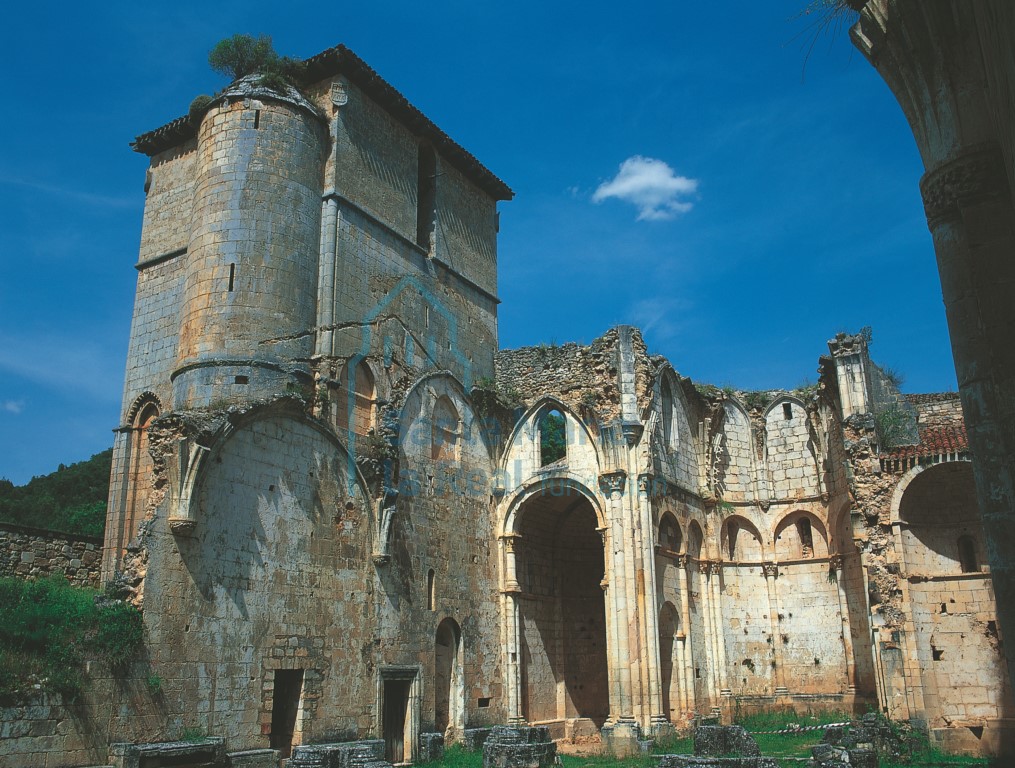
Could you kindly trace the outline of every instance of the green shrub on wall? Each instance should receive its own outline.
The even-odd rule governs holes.
[[[94,590],[71,587],[62,576],[55,576],[34,581],[6,578],[0,579],[0,699],[10,701],[34,690],[58,693],[73,701],[80,694],[85,683],[85,659],[99,659],[115,668],[122,667],[136,655],[142,644],[143,632],[141,613],[131,605],[106,598]]]

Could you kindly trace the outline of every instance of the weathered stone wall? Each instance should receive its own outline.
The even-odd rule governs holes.
[[[459,721],[450,723],[456,737],[463,728],[498,723],[505,717],[499,637],[489,629],[500,625],[500,607],[497,593],[496,522],[493,518],[490,491],[492,464],[473,406],[457,382],[447,375],[426,376],[407,393],[401,412],[399,452],[398,501],[392,512],[387,551],[391,561],[376,568],[379,625],[373,630],[380,639],[377,664],[419,666],[421,685],[427,696],[420,716],[423,731],[434,730],[435,660],[438,625],[449,618],[460,631],[459,652],[463,678],[460,691],[453,685],[439,694],[451,698],[451,712],[462,712]],[[458,420],[457,425],[435,422],[434,412],[437,402],[450,403]],[[428,574],[433,570],[433,589],[428,591]]]
[[[0,523],[0,576],[15,576],[21,578],[35,578],[58,574],[63,574],[72,585],[99,589],[102,551],[102,543],[100,538],[76,536],[15,525]]]
[[[225,737],[230,748],[265,747],[270,728],[275,670],[304,669],[303,718],[296,726],[304,741],[342,734],[366,734],[374,725],[373,637],[376,609],[371,557],[376,528],[374,516],[349,470],[348,459],[336,440],[311,422],[269,410],[250,413],[215,449],[193,498],[195,527],[191,535],[175,535],[169,530],[165,506],[159,509],[145,542],[150,577],[145,582],[144,607],[152,669],[163,678],[166,697],[164,729],[195,727]]]
[[[336,273],[342,277],[335,282],[334,293],[323,298],[329,305],[334,328],[323,354],[346,358],[367,349],[378,357],[407,368],[449,370],[462,380],[474,383],[479,378],[493,376],[492,360],[497,344],[495,298],[462,281],[454,272],[429,262],[422,252],[385,224],[364,213],[355,204],[339,203],[337,215]]]
[[[334,161],[328,177],[336,192],[391,228],[405,240],[415,242],[417,231],[416,211],[417,191],[417,155],[418,141],[411,132],[345,78],[338,78],[349,100],[336,110],[334,134],[335,142]]]
[[[79,699],[68,703],[60,695],[37,693],[14,705],[0,707],[0,762],[19,768],[74,768],[109,764],[110,733],[117,733],[117,738],[127,741],[147,741],[155,734],[162,733],[159,711],[163,701],[160,692],[147,681],[143,662],[136,664],[128,676],[115,676],[100,662],[89,662],[86,684]],[[168,738],[180,738],[183,734],[178,730]]]
[[[139,257],[139,264],[161,258],[186,248],[190,234],[197,144],[195,140],[190,140],[176,147],[159,153],[152,158],[146,181],[145,202]]]
[[[756,475],[750,420],[740,405],[731,400],[726,400],[723,404],[724,414],[721,447],[715,469],[715,486],[718,494],[727,502],[751,501],[756,498],[754,479]]]
[[[240,402],[284,392],[286,384],[300,383],[295,373],[309,374],[305,361],[313,354],[320,234],[322,175],[327,139],[322,119],[294,99],[280,98],[241,79],[202,118],[198,139],[193,219],[186,258],[184,296],[180,312],[179,340],[173,384],[175,408],[206,407],[213,403]]]
[[[802,498],[815,496],[818,492],[817,477],[816,449],[810,435],[809,420],[803,404],[795,400],[780,398],[774,402],[765,417],[766,460],[772,499]]]

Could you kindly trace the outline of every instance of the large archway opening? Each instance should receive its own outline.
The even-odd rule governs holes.
[[[596,515],[589,498],[565,486],[550,488],[528,499],[519,511],[517,569],[521,592],[518,599],[521,652],[522,715],[530,722],[539,723],[586,717],[601,728],[609,714],[605,602],[602,584],[605,570],[604,550]]]
[[[928,722],[932,729],[946,727],[955,722],[989,722],[1005,718],[1011,710],[1012,702],[996,620],[996,608],[990,575],[985,568],[984,537],[975,490],[972,463],[961,461],[936,464],[917,472],[898,500],[898,525],[915,633],[915,654],[918,660]]]

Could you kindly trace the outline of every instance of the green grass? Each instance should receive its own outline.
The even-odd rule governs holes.
[[[100,594],[94,590],[71,587],[62,576],[56,576],[32,581],[10,578],[0,578],[0,701],[16,701],[37,684],[42,691],[62,694],[72,701],[80,694],[85,683],[84,666],[86,658],[99,658],[114,667],[124,664],[132,658],[142,643],[143,630],[140,612],[124,602],[96,599]]]
[[[693,741],[691,736],[654,744],[651,755],[635,755],[622,760],[608,755],[560,755],[563,768],[655,768],[660,754],[689,754],[693,752]],[[821,742],[824,734],[823,729],[794,734],[759,734],[755,736],[763,755],[776,758],[780,765],[797,768],[800,764],[791,758],[807,758],[811,756],[811,747]],[[987,759],[947,755],[923,742],[917,741],[911,761],[890,761],[882,759],[880,768],[935,768],[942,766],[1000,768],[1000,763],[992,763]],[[738,723],[750,731],[777,730],[793,723],[803,726],[849,721],[852,716],[841,712],[820,713],[808,716],[795,715],[790,711],[776,711],[741,717]],[[482,768],[482,751],[466,752],[459,744],[446,749],[443,761],[420,764],[419,768]]]

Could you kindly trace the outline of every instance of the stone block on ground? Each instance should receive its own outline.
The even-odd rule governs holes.
[[[545,726],[529,727],[515,727],[499,726],[492,729],[483,746],[483,768],[549,768],[554,762],[556,755],[556,745],[549,737],[549,731]]]
[[[277,768],[279,757],[278,751],[273,749],[254,749],[228,753],[227,756],[229,768]]]
[[[115,743],[110,746],[111,761],[115,768],[156,768],[167,765],[191,768],[224,768],[227,763],[223,737],[210,737],[190,742],[183,741],[152,743]]]
[[[418,757],[418,762],[435,762],[441,760],[444,755],[445,742],[443,734],[435,732],[420,733],[420,739]]]
[[[696,756],[720,757],[725,756],[760,756],[760,750],[755,740],[742,726],[733,725],[729,726],[700,726],[693,732],[694,752]]]
[[[463,748],[468,751],[477,751],[481,749],[493,729],[489,727],[464,729],[462,743]]]

